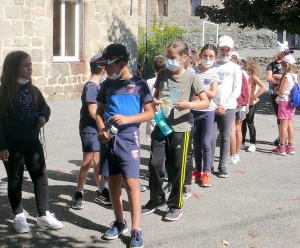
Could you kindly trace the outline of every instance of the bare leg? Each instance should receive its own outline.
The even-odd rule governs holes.
[[[242,141],[242,122],[244,121],[235,121],[236,127],[236,152],[235,150],[236,154],[239,154]]]
[[[104,182],[103,177],[101,181],[101,175],[99,175],[99,168],[100,156],[100,152],[94,152],[93,155],[94,171],[94,178],[97,186],[101,186]]]
[[[116,174],[118,175],[113,175],[108,177],[108,182],[110,198],[116,221],[123,222],[124,220],[123,210],[122,199],[122,191],[121,187],[122,179],[122,174]],[[137,186],[138,190],[139,190],[139,185]],[[141,209],[141,204],[140,207]]]
[[[83,154],[83,158],[81,166],[77,179],[77,190],[83,190],[84,188],[84,187],[88,172],[91,167],[93,159],[93,152],[84,152]]]
[[[292,120],[288,120],[288,131],[287,129],[288,133],[288,142],[291,144],[295,143],[294,142],[294,131],[292,123]]]
[[[141,194],[140,190],[139,183],[138,179],[134,178],[127,178],[129,179],[124,179],[124,182],[125,188],[127,192],[129,201],[131,216],[132,225],[132,229],[140,229],[141,217]]]
[[[280,144],[285,144],[286,138],[287,137],[288,123],[289,120],[280,120]]]

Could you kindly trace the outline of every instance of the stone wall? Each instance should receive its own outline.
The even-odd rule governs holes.
[[[228,35],[234,39],[235,43],[235,50],[252,49],[269,49],[277,47],[277,36],[276,32],[273,32],[267,29],[262,29],[258,30],[252,29],[246,29],[242,30],[234,26],[224,27],[223,28],[221,24],[219,27],[219,36]],[[203,42],[203,36],[202,32],[187,32],[184,36],[185,41],[189,44],[191,48],[201,50]],[[208,26],[210,27],[205,27],[205,31],[204,44],[210,43],[216,45],[217,43],[216,31],[216,27],[212,27]]]
[[[33,82],[42,92],[47,100],[57,100],[75,98],[80,96],[84,84],[90,75],[88,62],[94,54],[102,51],[104,47],[113,42],[118,42],[126,45],[132,56],[130,63],[133,73],[135,73],[137,56],[138,10],[138,0],[103,0],[99,1],[91,0],[80,1],[80,53],[78,61],[70,62],[53,62],[53,0],[1,0],[0,5],[0,70],[2,73],[2,66],[5,56],[10,52],[16,50],[22,50],[30,54],[33,66]],[[140,6],[144,9],[144,4]]]

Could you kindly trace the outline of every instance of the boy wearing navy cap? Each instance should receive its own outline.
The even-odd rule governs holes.
[[[131,241],[130,247],[143,247],[143,243],[142,232],[140,227],[141,213],[141,195],[138,178],[139,178],[140,158],[140,134],[139,129],[140,123],[153,119],[154,115],[152,104],[153,100],[147,84],[145,80],[137,76],[133,76],[130,72],[128,67],[129,55],[124,45],[113,43],[105,49],[102,56],[98,61],[104,64],[108,76],[107,80],[103,83],[97,98],[98,102],[97,116],[96,118],[99,130],[99,138],[101,142],[101,155],[100,168],[105,161],[108,161],[108,167],[109,173],[108,182],[111,201],[116,220],[111,224],[111,228],[104,234],[103,238],[111,240],[128,231],[128,227],[123,214],[121,183],[123,178],[124,185],[128,195],[132,222]],[[111,125],[118,129],[117,135],[109,137]]]

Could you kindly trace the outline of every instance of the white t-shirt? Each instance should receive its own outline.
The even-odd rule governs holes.
[[[201,72],[198,66],[194,66],[194,67],[188,69],[191,71],[197,74],[201,82],[201,84],[202,82],[205,90],[211,89],[210,88],[212,83],[217,82],[215,83],[219,83],[220,81],[220,79],[216,71],[216,68],[212,68],[212,69],[206,72]],[[194,109],[194,110],[199,111],[215,111],[216,106],[217,106],[213,100],[214,99],[209,99],[210,101],[210,106],[206,109],[202,110],[198,110]]]
[[[155,90],[154,86],[156,79],[156,77],[153,78],[149,79],[148,78],[147,83],[151,94],[153,97]]]
[[[286,89],[282,95],[278,95],[278,97],[276,99],[277,102],[281,101],[285,102],[289,102],[290,100],[291,91],[295,83],[298,83],[298,78],[297,74],[288,73],[283,77],[288,79],[288,84],[286,88]]]
[[[234,109],[237,107],[237,103],[236,99],[238,98],[241,93],[242,79],[242,72],[240,67],[236,64],[230,61],[226,63],[221,65],[217,63],[213,64],[212,68],[217,68],[217,72],[220,78],[220,82],[218,85],[218,91],[216,97],[214,98],[214,102],[215,102],[217,106],[223,106],[224,110],[230,109]]]

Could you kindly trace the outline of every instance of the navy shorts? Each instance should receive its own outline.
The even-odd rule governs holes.
[[[100,142],[98,138],[98,133],[82,133],[81,131],[80,135],[82,146],[82,152],[96,152],[100,151]]]
[[[105,163],[108,162],[108,171],[109,175],[116,175],[122,173],[122,178],[139,178],[140,162],[140,132],[138,127],[129,127],[120,131],[117,135],[107,143],[101,143],[101,147],[100,152],[101,153],[100,160],[100,170],[101,174],[105,174]]]

